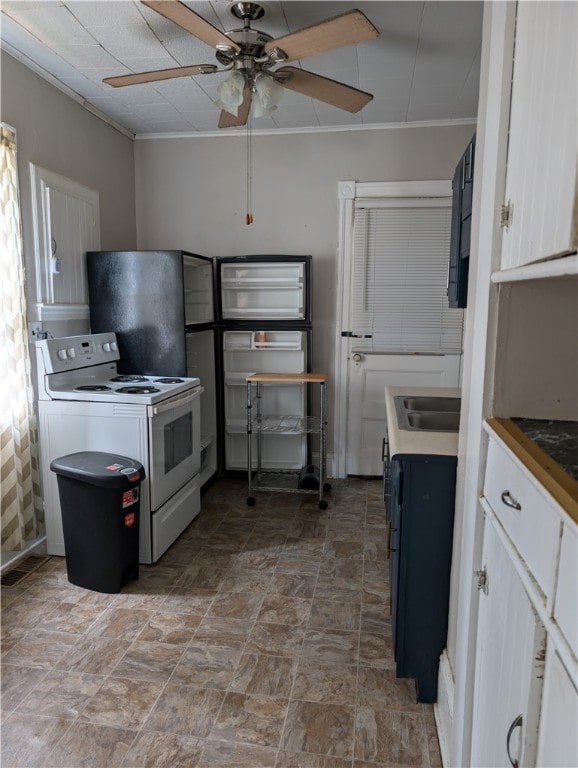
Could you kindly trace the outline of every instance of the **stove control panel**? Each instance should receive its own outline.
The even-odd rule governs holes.
[[[102,333],[40,340],[35,343],[39,360],[46,374],[59,372],[91,366],[118,360],[119,356],[117,341],[115,333]]]

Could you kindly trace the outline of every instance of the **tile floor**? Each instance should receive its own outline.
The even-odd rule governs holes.
[[[202,513],[155,566],[142,566],[140,580],[129,582],[117,596],[92,592],[67,583],[64,559],[55,557],[16,586],[2,588],[2,768],[106,766],[188,768],[379,768],[383,766],[441,766],[432,706],[415,703],[412,681],[395,679],[391,647],[385,529],[380,482],[360,480],[334,481],[328,510],[319,511],[315,496],[260,493],[255,507],[247,507],[245,482],[227,479],[214,484],[203,498]]]

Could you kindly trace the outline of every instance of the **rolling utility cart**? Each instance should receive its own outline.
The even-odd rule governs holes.
[[[319,494],[319,509],[326,509],[328,504],[323,495],[330,491],[331,487],[326,481],[326,428],[327,424],[326,389],[327,376],[319,373],[256,373],[246,378],[247,386],[247,454],[248,488],[247,505],[252,506],[257,502],[252,491],[288,492],[306,494]],[[263,439],[282,434],[289,434],[306,436],[314,434],[319,435],[319,468],[310,465],[297,469],[268,469],[264,472],[262,466]],[[318,384],[320,388],[320,417],[264,414],[262,402],[263,394],[263,385],[310,385]],[[253,466],[253,434],[256,438],[256,470]]]

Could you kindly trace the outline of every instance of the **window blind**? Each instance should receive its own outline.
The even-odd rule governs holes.
[[[447,199],[391,199],[378,201],[379,207],[364,207],[359,202],[355,209],[352,273],[351,308],[351,329],[354,334],[372,337],[356,339],[356,346],[361,350],[386,353],[415,352],[440,353],[460,353],[462,345],[463,310],[448,308],[447,281],[451,220],[451,201]]]

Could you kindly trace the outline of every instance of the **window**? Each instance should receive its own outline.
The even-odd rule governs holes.
[[[393,353],[415,352],[444,353],[460,353],[462,344],[463,311],[449,308],[447,296],[447,282],[451,221],[451,198],[393,198],[378,200],[356,200],[354,216],[351,305],[351,332],[362,337],[356,347],[370,352]]]

